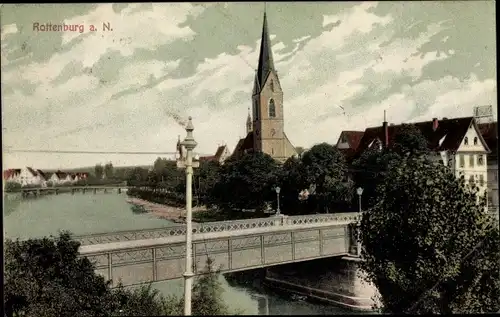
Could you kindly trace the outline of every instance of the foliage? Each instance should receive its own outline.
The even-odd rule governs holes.
[[[119,284],[116,289],[112,289],[110,281],[105,281],[103,277],[95,273],[95,266],[85,257],[80,257],[78,253],[79,243],[71,239],[70,234],[65,232],[56,238],[52,237],[22,241],[6,240],[5,245],[5,256],[4,303],[6,316],[47,317],[57,316],[68,317],[119,316],[159,316],[183,314],[183,300],[175,296],[163,296],[149,284],[134,289],[126,288]],[[192,305],[193,315],[212,315],[229,314],[229,311],[221,296],[223,290],[218,279],[219,274],[212,269],[211,261],[207,261],[206,275],[198,277],[193,288]]]
[[[59,238],[32,239],[25,241],[16,241],[6,240],[5,245],[5,256],[4,303],[7,316],[37,316],[41,317],[64,316],[100,316],[109,315],[115,307],[109,285],[101,276],[95,274],[93,264],[86,258],[78,258],[79,243],[71,240],[69,233],[62,233]]]
[[[111,162],[110,162],[106,164],[105,165],[103,169],[104,174],[105,178],[110,179],[108,178],[113,178],[113,173],[114,171],[113,166]]]
[[[325,143],[321,143],[313,146],[312,148],[303,154],[302,159],[305,183],[315,185],[315,195],[317,199],[319,210],[324,211],[331,207],[334,202],[350,200],[351,188],[347,184],[347,165],[344,157],[340,151],[334,146]]]
[[[146,182],[147,184],[148,170],[140,167],[136,167],[129,171],[129,172],[127,176],[126,175],[127,185],[130,186],[143,186]]]
[[[306,212],[306,208],[307,204],[301,203],[298,199],[299,192],[308,187],[306,176],[305,168],[300,158],[290,157],[283,165],[281,170],[279,183],[281,188],[280,196],[282,197],[281,204],[282,209],[287,211],[285,212],[290,215]]]
[[[379,184],[383,183],[391,165],[397,162],[406,156],[425,155],[429,154],[427,141],[420,131],[415,125],[407,124],[403,124],[397,130],[389,147],[381,149],[373,148],[369,149],[362,153],[360,157],[353,162],[353,168],[355,172],[353,174],[356,187],[361,187],[364,189],[362,197],[362,205],[365,209],[369,208],[376,203],[375,189]]]
[[[6,181],[5,184],[4,191],[7,192],[12,192],[19,191],[21,188],[21,184],[17,182],[11,181]]]
[[[94,170],[94,176],[98,179],[102,179],[104,174],[104,169],[102,165],[100,164],[96,164]]]
[[[369,149],[362,153],[360,157],[353,162],[354,180],[356,187],[363,187],[362,202],[363,209],[368,209],[376,203],[376,187],[385,180],[389,169],[392,165],[400,160],[400,156],[394,152],[387,149],[377,150],[379,149]]]
[[[491,226],[491,220],[485,212],[485,197],[478,200],[476,195],[477,189],[466,185],[463,178],[458,179],[444,166],[419,156],[406,156],[398,163],[391,166],[385,180],[377,189],[379,200],[364,216],[361,225],[363,268],[380,293],[383,309],[386,313],[432,313],[436,314],[495,312],[500,311],[500,245],[499,232]]]
[[[398,129],[397,133],[395,134],[393,142],[391,145],[391,150],[396,153],[402,156],[417,154],[422,154],[428,152],[428,146],[426,138],[422,134],[420,130],[414,125],[410,124],[402,124]]]
[[[46,184],[46,187],[54,187],[55,185],[53,181],[48,181],[44,184]]]
[[[228,159],[220,169],[218,181],[210,192],[212,199],[211,203],[222,209],[235,209],[239,210],[246,209],[255,209],[258,211],[263,211],[267,203],[275,200],[275,193],[273,189],[277,184],[279,168],[276,161],[270,156],[261,152],[244,154],[240,159]]]

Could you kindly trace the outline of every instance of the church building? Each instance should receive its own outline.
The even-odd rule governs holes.
[[[249,110],[246,125],[246,137],[239,140],[232,155],[237,158],[246,153],[258,151],[266,153],[278,161],[284,163],[289,157],[297,155],[297,151],[286,135],[284,129],[284,117],[283,94],[278,75],[274,65],[270,39],[267,22],[266,13],[264,13],[263,25],[259,59],[254,81],[252,96],[252,108],[251,115]]]

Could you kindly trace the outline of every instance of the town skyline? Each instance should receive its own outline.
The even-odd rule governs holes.
[[[218,144],[227,144],[232,152],[239,138],[245,136],[245,122],[251,102],[252,83],[259,52],[264,3],[218,3],[197,5],[180,4],[80,5],[2,6],[3,145],[15,149],[80,150],[85,151],[174,152],[178,136],[186,137],[182,121],[192,116],[197,144],[196,153],[212,155]],[[284,95],[285,128],[294,146],[308,147],[321,142],[335,143],[343,130],[359,130],[380,125],[384,118],[384,109],[389,123],[427,121],[433,118],[472,116],[473,107],[491,104],[496,118],[496,67],[493,2],[328,3],[268,3],[266,8],[274,57]],[[89,166],[110,161],[116,166],[149,165],[160,155],[128,155],[7,153],[4,149],[4,169],[34,165],[43,169],[64,169]],[[99,25],[107,21],[113,28],[113,32],[33,32],[31,26],[43,12],[49,21],[58,21],[62,15],[66,24]]]

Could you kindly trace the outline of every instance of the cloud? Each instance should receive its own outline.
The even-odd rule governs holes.
[[[219,143],[226,143],[231,150],[245,133],[245,125],[259,53],[261,26],[247,16],[245,7],[230,3],[224,9],[231,17],[231,28],[216,28],[225,22],[222,15],[209,15],[215,5],[178,4],[132,4],[119,10],[105,3],[63,22],[86,25],[110,22],[113,32],[63,33],[61,48],[55,48],[45,63],[34,61],[2,72],[4,140],[6,144],[19,148],[149,151],[174,151],[178,135],[185,137],[184,124],[188,116],[193,116],[198,153],[211,154]],[[284,93],[285,130],[294,145],[308,147],[319,142],[335,143],[341,130],[361,130],[381,123],[385,109],[391,123],[428,120],[434,117],[471,115],[474,105],[496,104],[496,80],[489,75],[490,65],[482,52],[467,68],[463,61],[463,37],[470,36],[463,32],[453,33],[453,24],[443,12],[427,21],[428,8],[419,13],[400,4],[368,3],[343,5],[336,13],[328,13],[327,4],[312,17],[294,21],[297,27],[279,28],[279,19],[269,20],[272,34],[274,59]],[[5,157],[7,165],[32,164],[34,159],[44,167],[51,165],[89,165],[110,160],[116,165],[150,163],[156,157],[142,156],[27,156],[11,154]],[[2,26],[2,45],[17,36],[13,26]],[[200,25],[206,30],[219,30],[212,35],[199,39]],[[312,28],[315,22],[312,34],[304,34],[302,24]],[[239,29],[239,22],[250,27]],[[297,5],[296,10],[305,11]]]

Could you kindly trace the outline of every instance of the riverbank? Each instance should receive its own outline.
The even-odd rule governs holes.
[[[181,208],[162,204],[152,202],[138,198],[132,197],[127,199],[126,198],[127,203],[137,206],[142,209],[146,212],[152,214],[161,219],[169,220],[178,223],[185,223],[186,212],[185,208]],[[197,207],[192,208],[193,215],[197,213],[206,211],[207,209],[203,206]]]

